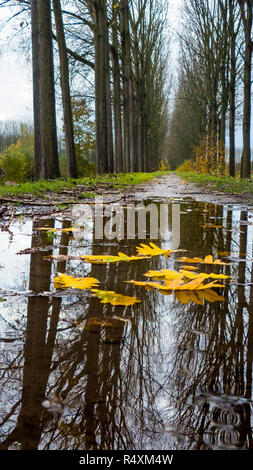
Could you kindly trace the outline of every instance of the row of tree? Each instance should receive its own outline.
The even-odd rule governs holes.
[[[253,42],[252,35],[253,2],[249,0],[204,0],[200,2],[196,0],[184,0],[183,31],[180,36],[180,64],[174,111],[171,117],[169,141],[171,160],[176,165],[192,154],[192,149],[205,141],[207,148],[218,148],[207,160],[207,168],[209,172],[219,164],[219,149],[221,145],[229,147],[229,176],[235,176],[236,168],[236,127],[238,120],[243,121],[243,149],[241,157],[240,173],[242,177],[251,177],[251,149],[250,142],[251,120],[251,83]],[[224,163],[221,167],[224,171]]]
[[[35,178],[54,178],[60,175],[57,144],[57,138],[55,85],[56,70],[60,78],[63,117],[69,176],[78,177],[73,121],[71,79],[78,69],[80,85],[82,75],[92,83],[92,92],[94,99],[91,104],[95,112],[96,136],[96,168],[98,173],[149,171],[158,168],[162,157],[164,139],[167,131],[167,49],[166,22],[167,0],[140,0],[19,0],[18,9],[14,16],[21,15],[26,19],[20,23],[22,28],[31,25],[33,76],[35,155]],[[17,2],[13,0],[1,1],[0,6],[17,6]],[[57,44],[58,54],[54,54],[54,44]]]

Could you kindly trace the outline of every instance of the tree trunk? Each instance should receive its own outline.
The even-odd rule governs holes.
[[[129,28],[129,8],[127,0],[122,0],[121,5],[121,10],[120,21],[122,53],[123,88],[124,132],[124,149],[125,171],[128,172],[133,172],[134,170],[134,105],[133,82],[131,68],[131,40]]]
[[[113,99],[114,121],[114,129],[115,151],[115,168],[118,173],[123,172],[123,154],[122,131],[121,102],[121,91],[120,76],[119,53],[118,28],[116,16],[112,26],[112,43],[111,54],[112,58],[113,80]],[[112,5],[114,15],[114,8],[115,0],[113,0]]]
[[[55,178],[60,176],[58,156],[56,124],[55,99],[54,76],[53,50],[52,45],[52,34],[51,15],[50,0],[43,0],[43,2],[38,2],[39,34],[40,46],[39,50],[40,68],[40,99],[39,103],[40,109],[40,124],[41,146],[41,159],[40,178]]]
[[[96,12],[95,50],[95,90],[96,112],[96,168],[98,174],[108,173],[107,150],[107,141],[106,118],[106,100],[105,69],[105,48],[104,25],[104,13],[103,2],[98,0],[96,4],[97,5]]]
[[[110,78],[109,53],[106,3],[102,0],[97,0],[95,3],[96,22],[95,23],[95,90],[96,112],[96,166],[98,174],[113,172],[113,150],[112,127],[111,99]]]
[[[236,37],[234,27],[234,6],[232,2],[229,2],[229,25],[230,47],[230,70],[229,93],[229,174],[231,177],[235,177],[235,111],[236,107],[235,102],[236,76],[236,57],[235,53],[236,43]]]
[[[40,111],[40,68],[40,47],[39,28],[38,5],[39,0],[31,0],[31,18],[32,40],[32,55],[33,77],[33,105],[34,127],[34,157],[35,161],[34,170],[34,177],[36,181],[40,178],[42,149],[41,148],[41,134]]]
[[[61,82],[62,98],[64,117],[64,124],[66,147],[68,163],[68,175],[73,178],[78,178],[76,156],[74,140],[73,122],[69,79],[69,73],[68,58],[66,46],[63,21],[62,16],[60,0],[53,0],[54,15],[56,26],[56,34],[58,45],[60,61],[60,78]]]
[[[252,52],[252,43],[251,39],[252,23],[252,12],[253,8],[251,0],[247,0],[246,2],[239,2],[240,4],[241,12],[244,25],[245,41],[244,71],[244,97],[243,120],[243,149],[241,161],[241,178],[251,178],[251,159],[250,136],[251,114],[251,74]],[[244,4],[246,4],[247,10],[247,17],[244,8]]]
[[[109,41],[107,19],[107,12],[106,1],[105,4],[104,26],[105,36],[105,70],[106,92],[106,116],[107,138],[107,149],[108,169],[109,173],[114,173],[114,165],[113,146],[112,123],[112,107],[111,84],[110,60],[109,45]]]

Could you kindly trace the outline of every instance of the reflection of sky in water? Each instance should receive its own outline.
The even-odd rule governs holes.
[[[3,267],[0,271],[0,283],[1,289],[18,289],[23,290],[27,288],[27,281],[29,273],[30,260],[29,257],[17,255],[17,252],[25,248],[30,248],[31,244],[32,222],[21,223],[18,222],[12,223],[11,229],[14,237],[11,240],[8,232],[0,231],[0,263]]]

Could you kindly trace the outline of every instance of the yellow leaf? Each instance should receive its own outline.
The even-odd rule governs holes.
[[[192,258],[182,257],[176,260],[176,261],[180,262],[191,263],[198,263],[207,264],[224,265],[231,265],[231,263],[227,263],[223,262],[222,263],[220,259],[218,259],[214,261],[212,256],[210,255],[209,255],[204,258],[204,259],[196,257]]]
[[[211,279],[228,279],[231,277],[223,274],[207,273],[195,273],[189,272],[186,270],[181,269],[179,272],[186,278],[193,279],[200,278],[198,277],[203,277],[206,279],[210,278]]]
[[[203,261],[203,259],[197,257],[191,258],[186,257],[182,257],[176,260],[176,261],[188,263],[202,263]]]
[[[194,271],[198,270],[198,268],[193,266],[182,266],[182,269],[190,271]]]
[[[217,285],[217,281],[213,281],[204,285],[205,276],[200,276],[194,279],[189,282],[185,283],[183,279],[175,279],[171,281],[165,280],[165,284],[161,284],[156,282],[145,282],[132,280],[127,282],[131,283],[138,286],[149,287],[153,287],[159,289],[160,291],[165,290],[169,291],[172,290],[184,290],[186,291],[211,289],[209,288],[214,287],[219,287],[224,288],[224,285],[218,284]]]
[[[95,289],[91,289],[92,292],[100,299],[101,303],[110,303],[111,305],[118,306],[116,305],[129,306],[141,302],[141,300],[140,300],[135,297],[131,297],[120,294],[118,294],[113,291],[106,291]]]
[[[172,253],[178,251],[185,251],[183,250],[165,250],[160,248],[156,245],[153,243],[151,241],[149,245],[143,244],[141,244],[141,246],[136,248],[138,255],[150,256],[154,256],[163,255],[167,257],[168,256]]]
[[[75,232],[79,230],[77,229],[72,227],[68,228],[61,229],[59,228],[43,227],[38,227],[40,228],[36,228],[36,230],[46,231],[55,232],[63,232],[61,233]]]
[[[198,292],[196,293],[193,291],[176,291],[175,294],[176,297],[179,302],[186,305],[191,301],[196,304],[201,305],[203,304],[203,300],[199,298],[199,294]]]
[[[81,290],[89,289],[96,286],[99,282],[97,279],[91,277],[81,278],[75,278],[71,276],[65,274],[59,273],[57,278],[56,276],[54,279],[54,287],[57,289],[65,289],[69,288],[78,289],[83,289]]]
[[[210,263],[211,265],[213,262],[213,256],[211,255],[209,255],[204,258],[204,262],[208,264]]]
[[[143,259],[147,259],[147,257],[134,256],[130,256],[130,257],[122,253],[118,253],[118,255],[117,256],[109,255],[83,255],[80,257],[83,261],[94,264],[100,264],[113,263],[126,261],[127,262]]]
[[[218,301],[225,301],[225,299],[224,297],[217,294],[214,290],[210,289],[205,289],[207,290],[198,291],[198,296],[199,296],[205,300],[211,303]]]
[[[153,278],[165,278],[168,280],[173,280],[178,278],[182,278],[182,274],[181,274],[176,271],[163,269],[164,270],[157,271],[153,271],[151,270],[144,274],[145,276]]]

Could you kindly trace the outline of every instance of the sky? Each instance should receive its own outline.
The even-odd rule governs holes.
[[[32,120],[32,95],[33,97],[32,86],[31,73],[24,58],[20,58],[14,54],[0,57],[0,120],[17,120],[28,121]]]
[[[19,54],[13,50],[13,43],[8,43],[8,38],[9,34],[13,33],[13,26],[10,22],[9,25],[3,29],[0,28],[0,120],[18,120],[31,121],[32,117],[32,101],[33,97],[32,86],[32,69],[31,64],[27,64],[27,59],[23,53]],[[0,8],[0,24],[11,16],[13,12],[9,7]]]

